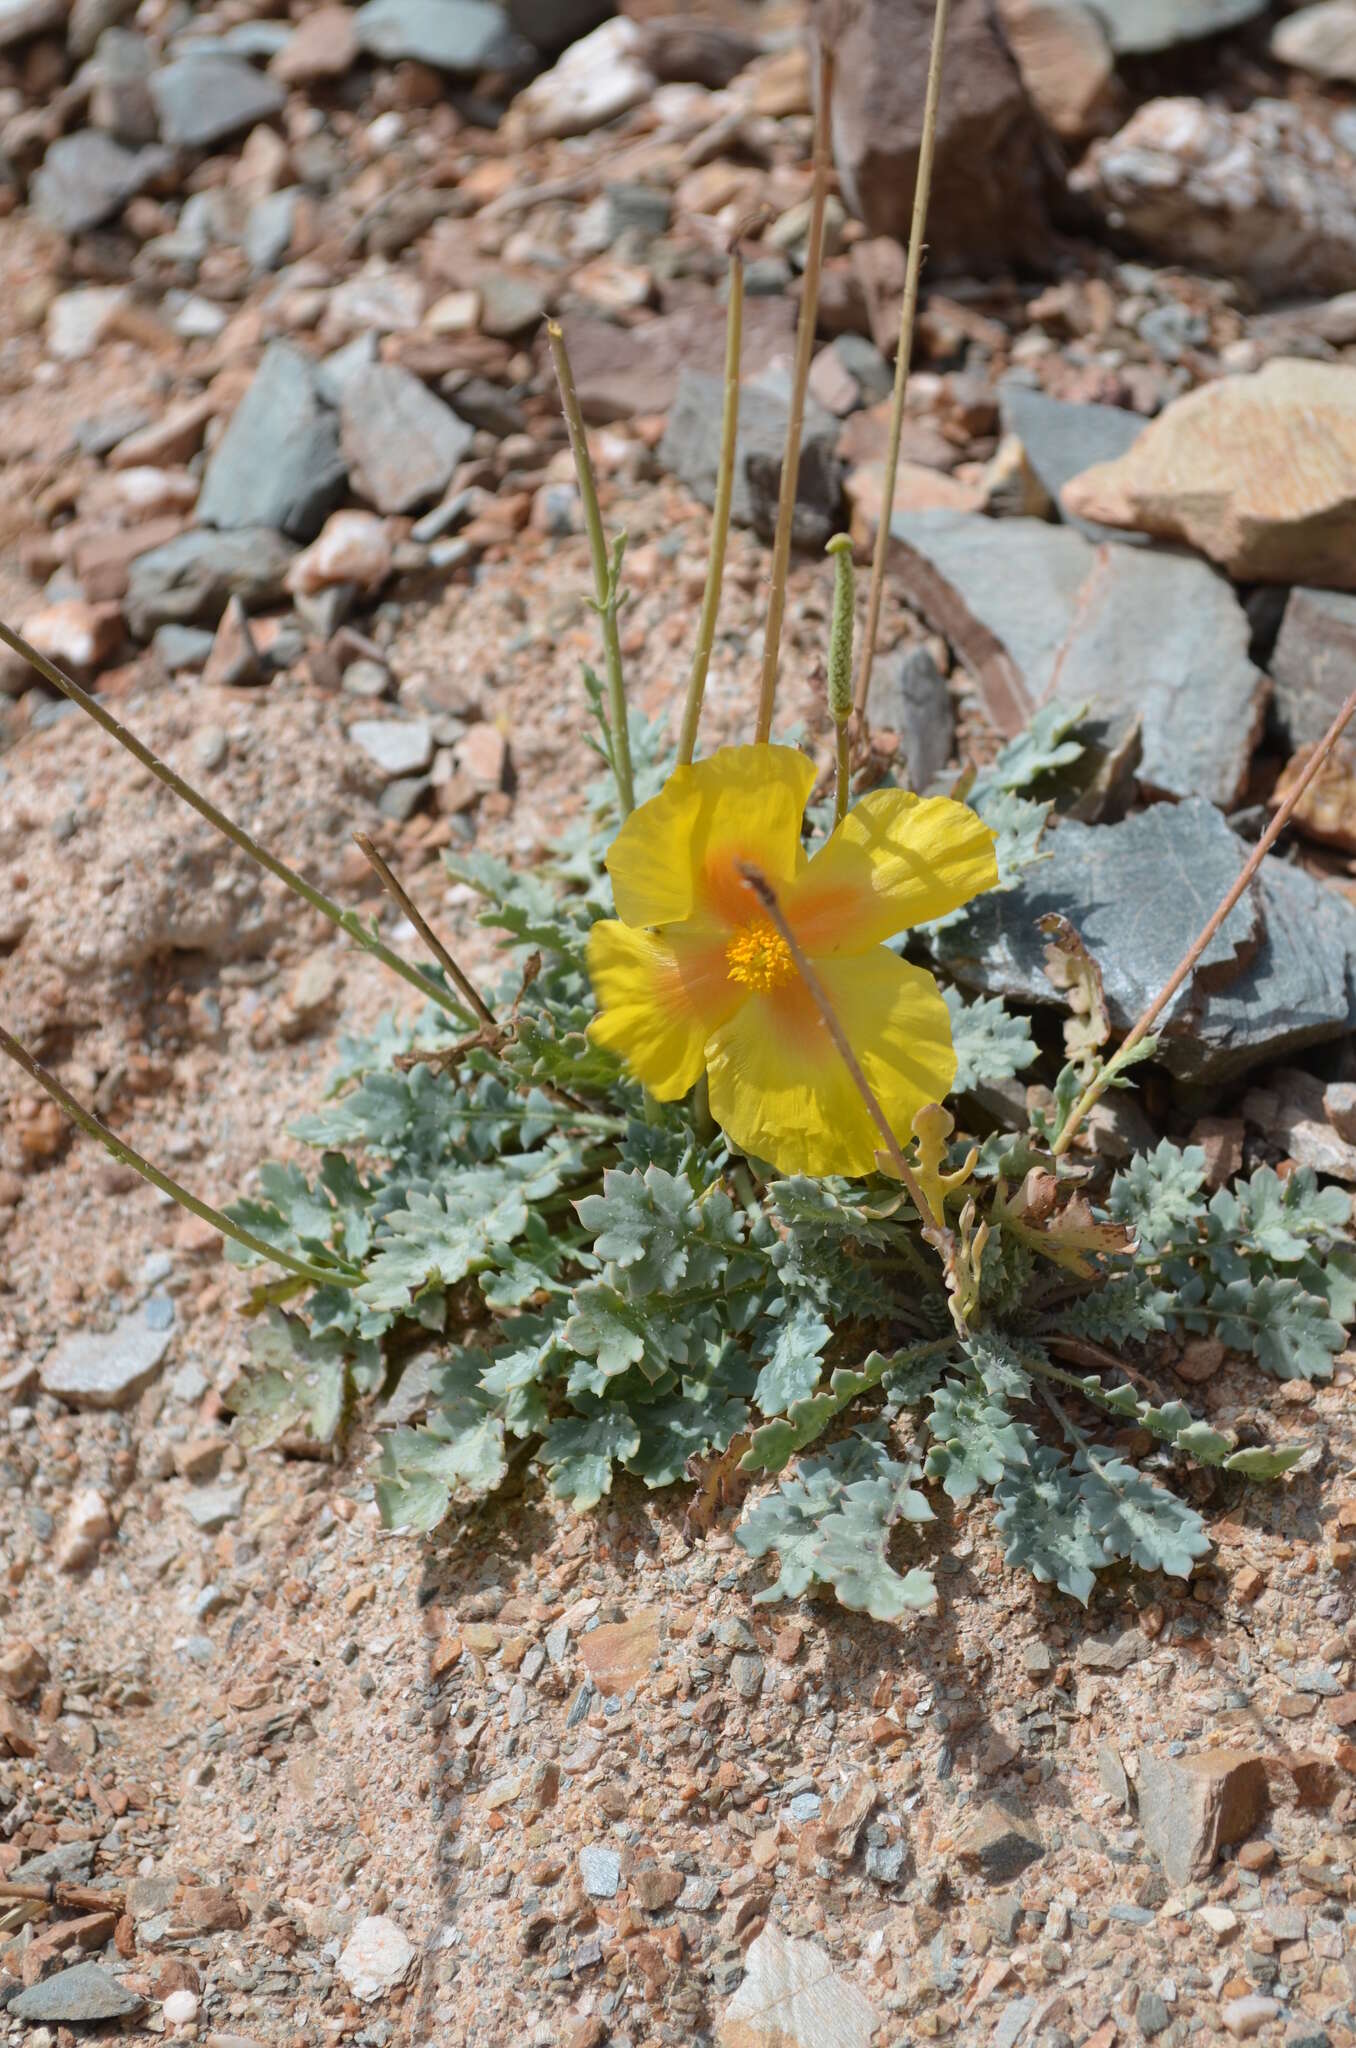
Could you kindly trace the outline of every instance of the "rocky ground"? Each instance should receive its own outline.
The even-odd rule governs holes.
[[[422,1545],[380,1530],[369,1475],[374,1436],[411,1395],[364,1419],[343,1463],[243,1453],[223,1395],[247,1358],[243,1295],[214,1234],[95,1151],[8,1069],[0,1110],[0,2039],[48,2048],[94,2033],[248,2043],[382,2042],[832,2048],[942,2040],[1015,2048],[1235,2038],[1346,2048],[1356,2041],[1356,1726],[1351,1374],[1279,1386],[1219,1357],[1181,1359],[1180,1389],[1217,1423],[1266,1410],[1313,1449],[1281,1487],[1206,1495],[1217,1552],[1189,1582],[1113,1577],[1084,1612],[1005,1569],[986,1514],[937,1507],[942,1613],[894,1630],[818,1605],[758,1606],[766,1575],[721,1533],[690,1541],[682,1503],[622,1488],[596,1517],[570,1517],[531,1486]],[[635,701],[674,717],[702,586],[714,466],[726,240],[751,215],[744,421],[731,558],[706,710],[710,738],[744,736],[754,692],[809,184],[810,70],[795,4],[663,9],[377,0],[362,7],[0,0],[0,610],[268,845],[345,901],[378,906],[351,831],[370,831],[473,969],[489,956],[439,853],[470,845],[531,864],[577,808],[587,760],[579,662],[597,658],[588,561],[539,326],[563,318],[612,526],[629,530],[624,648]],[[957,0],[917,373],[912,380],[872,719],[878,761],[900,756],[920,784],[988,751],[1052,694],[1096,708],[1109,769],[1040,878],[1104,960],[1113,1019],[1125,1025],[1173,963],[1356,676],[1356,7],[1233,0]],[[5,655],[0,672],[0,1017],[124,1134],[209,1200],[240,1193],[357,1033],[404,994],[184,810],[106,737]],[[1338,753],[1245,907],[1250,934],[1176,1017],[1165,1066],[1105,1145],[1197,1130],[1219,1167],[1294,1160],[1355,1184],[1356,760]],[[839,169],[802,474],[780,714],[828,759],[821,684],[831,586],[817,548],[845,524],[865,549],[878,521],[903,218],[931,8],[897,3],[838,24]],[[958,974],[1035,1007],[1058,999],[1017,944],[1036,907],[1020,892]]]

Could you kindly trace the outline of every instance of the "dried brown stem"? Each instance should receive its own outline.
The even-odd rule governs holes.
[[[896,1174],[910,1195],[927,1232],[940,1241],[949,1238],[943,1219],[936,1216],[894,1133],[878,1099],[867,1080],[846,1033],[815,970],[800,945],[778,899],[774,886],[757,866],[741,861],[737,867],[785,944],[801,981],[810,995],[867,1111],[882,1139],[882,1145]]]
[[[906,386],[912,357],[926,225],[933,177],[944,43],[951,0],[936,0],[936,7],[899,332],[891,418],[878,528],[876,536],[865,631],[854,706],[859,720],[865,716],[880,620],[886,560],[889,548],[891,518],[897,474]]]
[[[781,476],[755,740],[762,744],[770,738],[775,700],[796,494],[798,485],[806,394],[814,345],[822,269],[825,215],[831,174],[830,124],[833,81],[833,55],[826,45],[821,48],[818,104],[815,122],[814,179],[791,396]]]
[[[317,1286],[356,1287],[361,1276],[337,1268],[316,1267],[264,1241],[194,1195],[148,1161],[82,1105],[16,1038],[0,1025],[0,1048],[88,1135],[92,1137],[117,1159],[184,1208],[261,1258],[281,1266]]]
[[[491,1031],[497,1027],[497,1020],[492,1010],[425,918],[368,836],[355,831],[354,839],[388,894],[408,919],[482,1024]]]
[[[679,765],[689,765],[693,760],[721,594],[730,523],[738,428],[743,321],[744,265],[737,247],[731,247],[730,257],[722,434],[707,574],[697,644],[689,680],[678,752]]]
[[[618,618],[620,601],[619,580],[625,536],[618,538],[610,561],[583,417],[562,330],[557,321],[550,321],[547,332],[575,467],[595,581],[595,608],[599,616],[604,648],[612,761],[622,820],[634,810],[634,787]]]
[[[1055,1156],[1065,1154],[1084,1119],[1124,1065],[1126,1056],[1145,1038],[1191,973],[1249,886],[1356,711],[1356,691],[1352,692],[1317,746],[1300,777],[1284,799],[1234,883],[1157,996],[1136,1021],[1119,1050],[1082,1094],[1052,1149]]]

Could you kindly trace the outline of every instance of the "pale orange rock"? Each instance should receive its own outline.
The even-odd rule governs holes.
[[[978,512],[983,508],[984,490],[980,485],[968,484],[941,471],[910,462],[900,462],[896,474],[893,507],[894,513],[939,510]],[[884,489],[884,463],[865,463],[848,473],[844,488],[850,511],[850,532],[855,547],[866,551],[872,546],[879,522]]]
[[[604,1695],[616,1695],[642,1683],[649,1676],[652,1663],[659,1653],[659,1609],[641,1609],[623,1622],[603,1625],[583,1635],[580,1640],[580,1656],[596,1689]]]
[[[1356,590],[1356,366],[1280,357],[1252,375],[1223,378],[1169,404],[1119,460],[1094,466],[1069,482],[1061,495],[1065,513],[1186,543],[1200,550],[1237,580],[1305,584]]]
[[[1075,141],[1094,133],[1114,103],[1114,59],[1109,38],[1098,14],[1079,0],[1000,0],[999,15],[1003,32],[1015,58],[1029,96],[1044,119],[1063,138]]]

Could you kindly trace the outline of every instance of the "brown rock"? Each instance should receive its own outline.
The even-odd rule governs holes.
[[[985,494],[980,486],[964,483],[938,469],[925,467],[903,460],[897,467],[892,513],[938,510],[980,512]],[[864,554],[871,551],[880,519],[884,482],[884,463],[872,463],[860,465],[848,474],[843,485],[850,512],[850,530],[855,549]]]
[[[82,1488],[75,1494],[56,1541],[55,1556],[59,1569],[72,1573],[81,1571],[93,1563],[103,1545],[113,1536],[114,1526],[107,1503],[99,1492],[92,1488]]]
[[[1223,1186],[1242,1170],[1245,1126],[1241,1117],[1227,1118],[1201,1118],[1191,1131],[1191,1143],[1201,1147],[1206,1155],[1206,1184],[1213,1189]]]
[[[1171,1759],[1141,1752],[1137,1779],[1141,1825],[1147,1846],[1173,1884],[1184,1885],[1209,1873],[1223,1844],[1241,1844],[1256,1828],[1267,1806],[1267,1775],[1262,1759],[1236,1751],[1216,1750]]]
[[[289,40],[270,62],[269,70],[285,85],[300,85],[341,76],[348,71],[357,59],[359,48],[353,11],[346,6],[326,5],[303,17]]]
[[[596,1689],[603,1695],[618,1695],[644,1682],[649,1676],[652,1663],[659,1653],[659,1633],[660,1613],[658,1609],[641,1609],[624,1622],[602,1625],[584,1635],[579,1644],[581,1659]]]
[[[45,606],[25,619],[22,632],[35,648],[58,665],[85,675],[106,663],[122,639],[122,619],[117,605],[94,605],[75,599],[64,599]]]
[[[1045,1853],[1044,1842],[1029,1819],[996,1800],[985,1803],[956,1843],[956,1853],[962,1863],[981,1872],[991,1883],[1004,1884],[1010,1882]]]
[[[1239,112],[1191,98],[1158,99],[1143,104],[1119,133],[1095,145],[1071,177],[1071,187],[1164,262],[1222,272],[1264,294],[1284,298],[1345,292],[1356,279],[1356,210],[1351,206],[1351,162],[1310,108],[1268,96]]]
[[[724,352],[724,322],[703,305],[687,307],[629,329],[593,316],[564,316],[562,324],[581,405],[588,422],[603,424],[635,416],[668,412],[675,398],[682,369],[713,375],[722,373]],[[745,307],[742,365],[746,380],[780,350],[790,346],[796,311],[788,298],[753,297]]]
[[[170,409],[161,419],[137,431],[118,443],[107,458],[109,467],[118,470],[144,466],[155,467],[173,466],[188,461],[200,447],[207,424],[218,412],[218,401],[210,392]]]
[[[244,1908],[230,1887],[222,1885],[184,1887],[173,1909],[175,1923],[196,1933],[236,1931],[244,1927],[246,1920]]]
[[[1064,488],[1065,512],[1197,547],[1237,580],[1315,584],[1356,590],[1356,366],[1280,358],[1251,375],[1224,378],[1184,395],[1150,423],[1123,458],[1083,472]]]
[[[989,0],[958,0],[951,13],[942,88],[934,185],[928,227],[930,270],[1007,268],[1014,258],[1048,253],[1040,132],[1011,55],[993,18]],[[834,50],[833,141],[843,196],[873,234],[908,240],[935,10],[932,0],[819,0],[813,26]]]
[[[6,1753],[15,1758],[31,1758],[37,1754],[37,1746],[31,1724],[20,1708],[6,1700],[0,1700],[0,1754]]]
[[[0,1647],[0,1691],[11,1701],[24,1702],[51,1676],[45,1659],[32,1643],[23,1638],[8,1638]]]
[[[143,521],[135,526],[84,532],[72,550],[71,565],[90,604],[101,604],[121,598],[127,591],[131,564],[141,555],[174,539],[188,527],[184,519],[173,514]]]
[[[1045,121],[1066,142],[1086,139],[1104,127],[1114,114],[1116,100],[1114,55],[1100,16],[1080,0],[999,0],[998,11],[1002,28],[1032,102]]]
[[[1286,1768],[1293,1785],[1296,1801],[1300,1808],[1312,1812],[1325,1811],[1335,1799],[1340,1788],[1339,1770],[1335,1763],[1314,1749],[1306,1749],[1285,1758]]]
[[[645,1911],[657,1912],[671,1905],[682,1890],[685,1882],[683,1874],[675,1870],[649,1867],[635,1871],[630,1878],[629,1885],[632,1896]]]
[[[238,594],[229,599],[218,628],[201,677],[207,686],[244,686],[257,684],[266,680],[266,673],[253,637],[245,607]]]
[[[1296,826],[1309,838],[1347,852],[1356,851],[1356,748],[1341,742],[1324,761],[1295,804],[1291,814]],[[1278,808],[1290,796],[1308,768],[1316,748],[1303,745],[1286,765],[1270,797],[1271,808]]]

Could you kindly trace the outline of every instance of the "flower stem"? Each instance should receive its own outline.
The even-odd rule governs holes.
[[[251,1252],[302,1277],[317,1287],[330,1286],[353,1287],[359,1284],[360,1275],[338,1268],[323,1268],[312,1265],[260,1239],[221,1212],[202,1201],[164,1173],[106,1127],[92,1112],[86,1110],[4,1027],[0,1025],[0,1047],[31,1079],[39,1085],[86,1134],[94,1138],[118,1161],[127,1166],[178,1204]]]
[[[693,759],[722,587],[728,539],[735,470],[739,412],[744,290],[744,264],[737,246],[731,246],[730,255],[722,433],[707,573],[697,645],[689,678],[677,758],[680,765],[690,765]]]
[[[814,179],[793,378],[781,477],[756,732],[756,741],[765,744],[770,738],[775,700],[795,504],[799,475],[805,401],[815,337],[823,254],[824,224],[831,170],[830,135],[833,59],[827,44],[821,45],[818,105],[815,118]]]
[[[798,942],[769,879],[751,863],[740,861],[737,869],[753,891],[788,950],[793,963],[851,1077],[855,1087],[881,1138],[892,1167],[909,1193],[927,1233],[933,1239],[946,1240],[950,1237],[943,1220],[935,1214],[889,1123],[879,1101],[866,1078],[845,1031],[814,968]]]
[[[856,693],[856,709],[859,720],[865,716],[879,626],[902,429],[905,392],[913,348],[926,223],[933,177],[944,43],[951,0],[937,0],[934,24],[897,351],[892,408],[879,521],[876,535],[868,603],[867,623]]]
[[[1115,1055],[1108,1061],[1075,1104],[1051,1151],[1057,1157],[1066,1153],[1080,1125],[1124,1065],[1128,1054],[1145,1038],[1189,975],[1252,881],[1356,711],[1356,691],[1352,692],[1317,746],[1300,777],[1285,798],[1233,884],[1158,995],[1136,1021]]]
[[[42,678],[79,706],[161,782],[252,859],[424,997],[458,1016],[461,1008],[440,985],[386,946],[351,910],[347,912],[268,851],[141,742],[95,698],[4,623],[0,621],[0,640],[27,661]]]
[[[413,900],[378,851],[368,835],[357,831],[353,836],[387,893],[407,917],[483,1026],[492,1030],[497,1028],[497,1020],[492,1010],[424,917]]]
[[[618,621],[620,572],[627,536],[619,535],[610,561],[583,419],[561,325],[552,320],[546,327],[572,450],[594,574],[596,609],[600,619],[605,659],[614,772],[617,784],[619,807],[623,820],[634,810],[634,785]]]
[[[852,656],[855,619],[855,583],[850,538],[842,533],[829,540],[827,551],[834,557],[835,581],[828,668],[828,700],[836,731],[835,825],[846,817],[850,793],[851,761],[849,722],[852,711]]]

